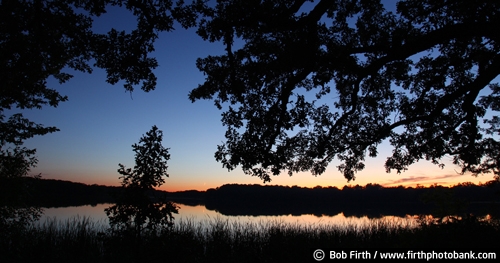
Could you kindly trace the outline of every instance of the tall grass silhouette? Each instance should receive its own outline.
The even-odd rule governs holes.
[[[343,249],[354,248],[408,248],[414,250],[420,248],[498,248],[500,244],[498,237],[500,233],[500,222],[494,219],[480,220],[469,218],[446,222],[438,222],[424,218],[420,219],[419,224],[413,224],[396,218],[390,219],[373,220],[363,225],[347,223],[342,225],[291,223],[278,220],[254,222],[245,222],[217,217],[200,221],[189,218],[180,219],[173,227],[168,227],[144,233],[140,242],[122,232],[113,232],[103,221],[93,221],[88,217],[75,217],[60,222],[54,218],[38,224],[33,225],[21,234],[9,237],[9,241],[2,241],[7,245],[0,248],[2,262],[35,262],[39,261],[56,262],[302,262],[311,260],[310,249],[322,247]]]

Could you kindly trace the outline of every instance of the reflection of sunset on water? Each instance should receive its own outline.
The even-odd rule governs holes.
[[[366,216],[362,217],[349,216],[347,217],[342,213],[332,216],[305,214],[301,215],[259,216],[229,216],[223,215],[216,211],[206,209],[204,205],[192,206],[178,204],[179,208],[179,214],[174,214],[175,222],[179,224],[188,222],[208,226],[218,221],[226,221],[232,224],[236,223],[242,225],[251,225],[256,227],[280,224],[295,226],[314,227],[323,227],[336,226],[350,228],[362,228],[368,226],[375,226],[380,224],[393,225],[397,227],[417,226],[419,216],[406,216],[405,218],[394,216],[384,216],[380,218],[371,219]],[[99,204],[95,206],[88,205],[75,207],[44,208],[44,214],[40,220],[42,223],[48,219],[55,218],[60,221],[65,221],[77,216],[82,217],[89,217],[95,222],[104,224],[108,224],[108,219],[103,210],[112,204]]]

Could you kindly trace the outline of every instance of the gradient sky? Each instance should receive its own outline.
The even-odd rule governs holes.
[[[96,69],[93,74],[74,73],[74,78],[62,85],[49,79],[49,87],[55,88],[63,95],[67,95],[69,100],[60,104],[57,108],[46,107],[41,110],[22,111],[26,117],[35,122],[58,127],[61,131],[28,140],[25,144],[28,148],[36,148],[39,162],[36,168],[32,169],[32,174],[41,173],[42,178],[67,180],[89,184],[121,185],[117,171],[119,162],[128,167],[134,167],[134,153],[131,146],[154,125],[164,132],[163,146],[170,148],[169,177],[161,188],[168,191],[189,190],[204,190],[230,183],[247,184],[263,184],[259,178],[246,175],[239,169],[229,172],[213,158],[217,145],[224,141],[225,128],[221,122],[221,111],[217,110],[212,101],[198,101],[192,104],[188,98],[188,92],[204,81],[204,76],[195,66],[196,58],[221,54],[225,51],[220,44],[205,42],[195,34],[195,30],[185,30],[178,27],[175,31],[162,34],[156,44],[156,51],[152,56],[156,57],[160,65],[155,71],[159,81],[156,90],[146,93],[138,89],[131,94],[126,92],[120,83],[113,86],[105,82],[106,77],[104,70]],[[270,184],[308,187],[323,186],[365,185],[369,183],[377,183],[386,186],[429,184],[453,185],[459,182],[483,183],[493,179],[493,175],[489,174],[476,178],[469,175],[459,175],[459,168],[451,163],[451,157],[443,159],[446,165],[443,169],[424,161],[417,163],[401,174],[385,172],[384,161],[392,152],[385,144],[379,147],[379,157],[367,159],[365,170],[356,175],[357,179],[348,183],[336,167],[339,163],[334,161],[323,175],[315,177],[309,173],[300,173],[290,177],[285,173],[272,179]],[[98,32],[106,32],[111,28],[126,29],[136,24],[125,9],[114,8],[94,23]]]

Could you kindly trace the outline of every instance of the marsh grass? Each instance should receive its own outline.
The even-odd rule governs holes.
[[[499,247],[500,226],[497,220],[484,221],[469,219],[456,220],[452,222],[437,222],[423,218],[418,225],[396,219],[372,220],[367,225],[348,224],[341,225],[290,223],[278,220],[273,221],[247,222],[225,219],[218,217],[200,221],[192,219],[181,219],[172,227],[144,233],[138,239],[135,234],[113,231],[103,222],[95,222],[87,217],[76,217],[62,222],[52,218],[32,226],[22,233],[4,240],[1,250],[0,262],[197,262],[299,262],[310,261],[310,248],[392,248],[495,248]]]

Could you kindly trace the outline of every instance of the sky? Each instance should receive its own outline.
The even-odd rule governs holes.
[[[120,181],[117,171],[119,162],[129,168],[134,166],[134,153],[131,146],[155,124],[163,133],[163,145],[168,148],[171,155],[166,182],[160,189],[168,191],[197,190],[201,191],[227,184],[263,184],[261,179],[244,174],[241,169],[229,171],[214,159],[214,154],[218,145],[224,141],[225,128],[221,122],[221,112],[208,100],[192,102],[188,99],[188,92],[204,82],[204,76],[195,66],[196,59],[225,53],[222,45],[203,41],[193,30],[186,30],[177,26],[175,31],[161,34],[155,45],[156,51],[151,55],[157,58],[160,66],[154,71],[159,80],[156,90],[146,93],[138,88],[131,94],[125,91],[121,83],[111,85],[107,83],[104,70],[97,69],[91,74],[69,71],[75,76],[62,86],[50,79],[48,84],[70,99],[56,108],[46,107],[40,110],[35,109],[22,111],[29,120],[48,126],[56,126],[61,131],[27,140],[24,146],[37,149],[38,166],[32,169],[31,174],[39,174],[46,179],[56,179],[91,184],[118,186]],[[379,157],[366,159],[366,169],[357,173],[355,181],[348,182],[337,169],[338,162],[332,162],[324,174],[315,177],[310,173],[299,173],[290,177],[285,173],[273,177],[269,185],[282,185],[306,187],[333,186],[341,188],[348,185],[375,183],[385,186],[452,185],[462,182],[483,183],[493,179],[492,174],[476,177],[459,174],[460,168],[451,163],[451,157],[444,157],[444,170],[426,161],[420,161],[401,174],[385,172],[384,161],[393,151],[385,143],[379,147]],[[114,8],[95,22],[95,30],[105,32],[111,28],[122,29],[135,25],[135,21],[122,9]]]

